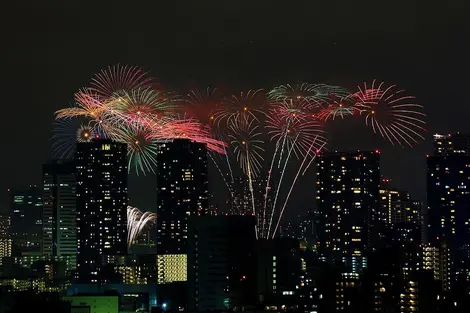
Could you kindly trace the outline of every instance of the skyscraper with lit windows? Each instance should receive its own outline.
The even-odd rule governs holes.
[[[379,213],[380,161],[380,155],[378,151],[359,151],[355,152],[341,152],[327,153],[318,158],[317,165],[317,193],[316,198],[318,213],[317,217],[320,221],[318,230],[320,242],[319,251],[324,260],[331,263],[342,263],[352,272],[358,272],[367,266],[366,251],[370,246],[379,217]]]
[[[76,173],[75,163],[68,162],[57,161],[43,165],[43,238],[42,251],[46,259],[52,259],[65,262],[67,269],[73,271],[76,267],[77,239],[76,216]]]
[[[115,256],[127,254],[127,205],[128,201],[127,180],[127,145],[109,140],[96,139],[91,142],[77,144],[76,161],[76,166],[77,183],[76,187],[77,201],[77,264],[78,283],[94,283],[105,282],[108,280],[100,272],[106,264],[114,263]]]
[[[428,214],[427,218],[428,230],[428,241],[434,244],[445,239],[454,258],[454,272],[461,272],[465,277],[470,270],[470,187],[470,161],[469,136],[460,134],[448,135],[435,134],[434,139],[434,155],[427,157],[427,194]]]
[[[187,281],[187,246],[188,216],[204,215],[208,208],[208,183],[207,160],[207,147],[203,144],[184,139],[176,139],[169,142],[161,143],[158,149],[157,196],[157,211],[158,217],[157,222],[158,284]]]

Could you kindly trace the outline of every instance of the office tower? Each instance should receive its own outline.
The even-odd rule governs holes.
[[[251,216],[193,216],[189,219],[188,240],[188,287],[189,293],[188,306],[189,310],[197,311],[218,310],[225,310],[255,304],[257,299],[256,278],[257,269],[256,262],[256,251],[255,218]]]
[[[43,240],[42,249],[45,259],[49,259],[65,262],[67,270],[74,270],[76,266],[77,243],[76,212],[76,173],[75,163],[59,161],[43,165]]]
[[[320,222],[318,231],[320,240],[319,251],[323,259],[331,263],[342,262],[351,272],[358,272],[368,265],[364,253],[370,247],[376,229],[380,227],[379,203],[380,169],[380,155],[378,151],[358,151],[356,152],[342,152],[326,153],[317,159],[317,194],[316,199]]]
[[[114,258],[119,255],[127,254],[127,174],[127,145],[109,140],[96,139],[91,142],[77,144],[76,162],[77,224],[77,267],[78,281],[82,283],[94,283],[107,281],[105,270],[100,276],[100,269],[111,268],[106,265],[114,262]]]
[[[11,238],[13,241],[13,254],[19,256],[23,253],[28,252],[41,252],[42,222],[42,192],[35,186],[31,186],[25,189],[9,190],[10,202],[10,213],[11,223],[10,230]]]
[[[436,148],[434,156],[427,156],[427,197],[428,213],[427,218],[429,242],[436,243],[444,238],[452,252],[455,272],[464,273],[470,271],[470,209],[470,157],[466,149],[468,140],[462,135],[434,135],[434,142],[436,147],[447,146],[444,148]]]
[[[204,215],[208,207],[208,183],[207,160],[207,150],[204,144],[198,143],[183,139],[177,139],[169,142],[161,143],[158,148],[157,197],[157,236],[158,270],[158,284],[186,281],[187,277],[187,240],[188,216]]]

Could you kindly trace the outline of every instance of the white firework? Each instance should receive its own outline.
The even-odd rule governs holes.
[[[143,213],[138,209],[134,207],[128,206],[127,209],[127,218],[128,240],[128,249],[131,247],[135,240],[139,237],[141,233],[146,227],[150,226],[156,222],[157,217],[157,213],[147,212]]]

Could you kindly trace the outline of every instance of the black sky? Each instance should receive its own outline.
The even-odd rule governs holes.
[[[109,65],[119,63],[143,66],[166,85],[181,90],[188,87],[221,86],[237,89],[252,88],[268,88],[281,84],[299,81],[331,83],[351,87],[374,78],[396,84],[416,95],[429,114],[429,137],[436,132],[470,131],[468,98],[469,84],[470,29],[468,19],[470,12],[468,1],[414,1],[410,0],[382,1],[311,0],[301,1],[235,0],[217,1],[51,1],[10,1],[2,4],[0,27],[2,42],[0,56],[0,81],[3,109],[0,138],[2,142],[0,189],[41,183],[41,164],[48,159],[50,152],[50,130],[54,111],[68,105],[74,92],[88,83],[92,74]],[[391,177],[397,187],[410,190],[415,198],[425,199],[425,154],[431,150],[429,140],[412,150],[394,147],[375,137],[360,124],[337,121],[333,130],[329,149],[382,149],[383,174]],[[304,179],[295,200],[313,199],[310,186],[313,182]],[[147,182],[137,180],[131,188],[135,190],[134,197],[141,197],[146,188],[151,191]]]

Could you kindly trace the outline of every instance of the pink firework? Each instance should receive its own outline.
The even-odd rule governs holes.
[[[374,133],[378,133],[393,144],[405,145],[412,146],[417,144],[419,139],[424,139],[422,133],[427,132],[424,127],[426,123],[424,119],[427,115],[422,111],[423,106],[416,103],[415,97],[407,94],[405,90],[399,89],[394,85],[387,85],[383,82],[378,84],[374,80],[370,86],[365,83],[363,87],[359,87],[359,91],[355,95],[359,101],[353,106],[364,115],[366,125],[371,127]]]

